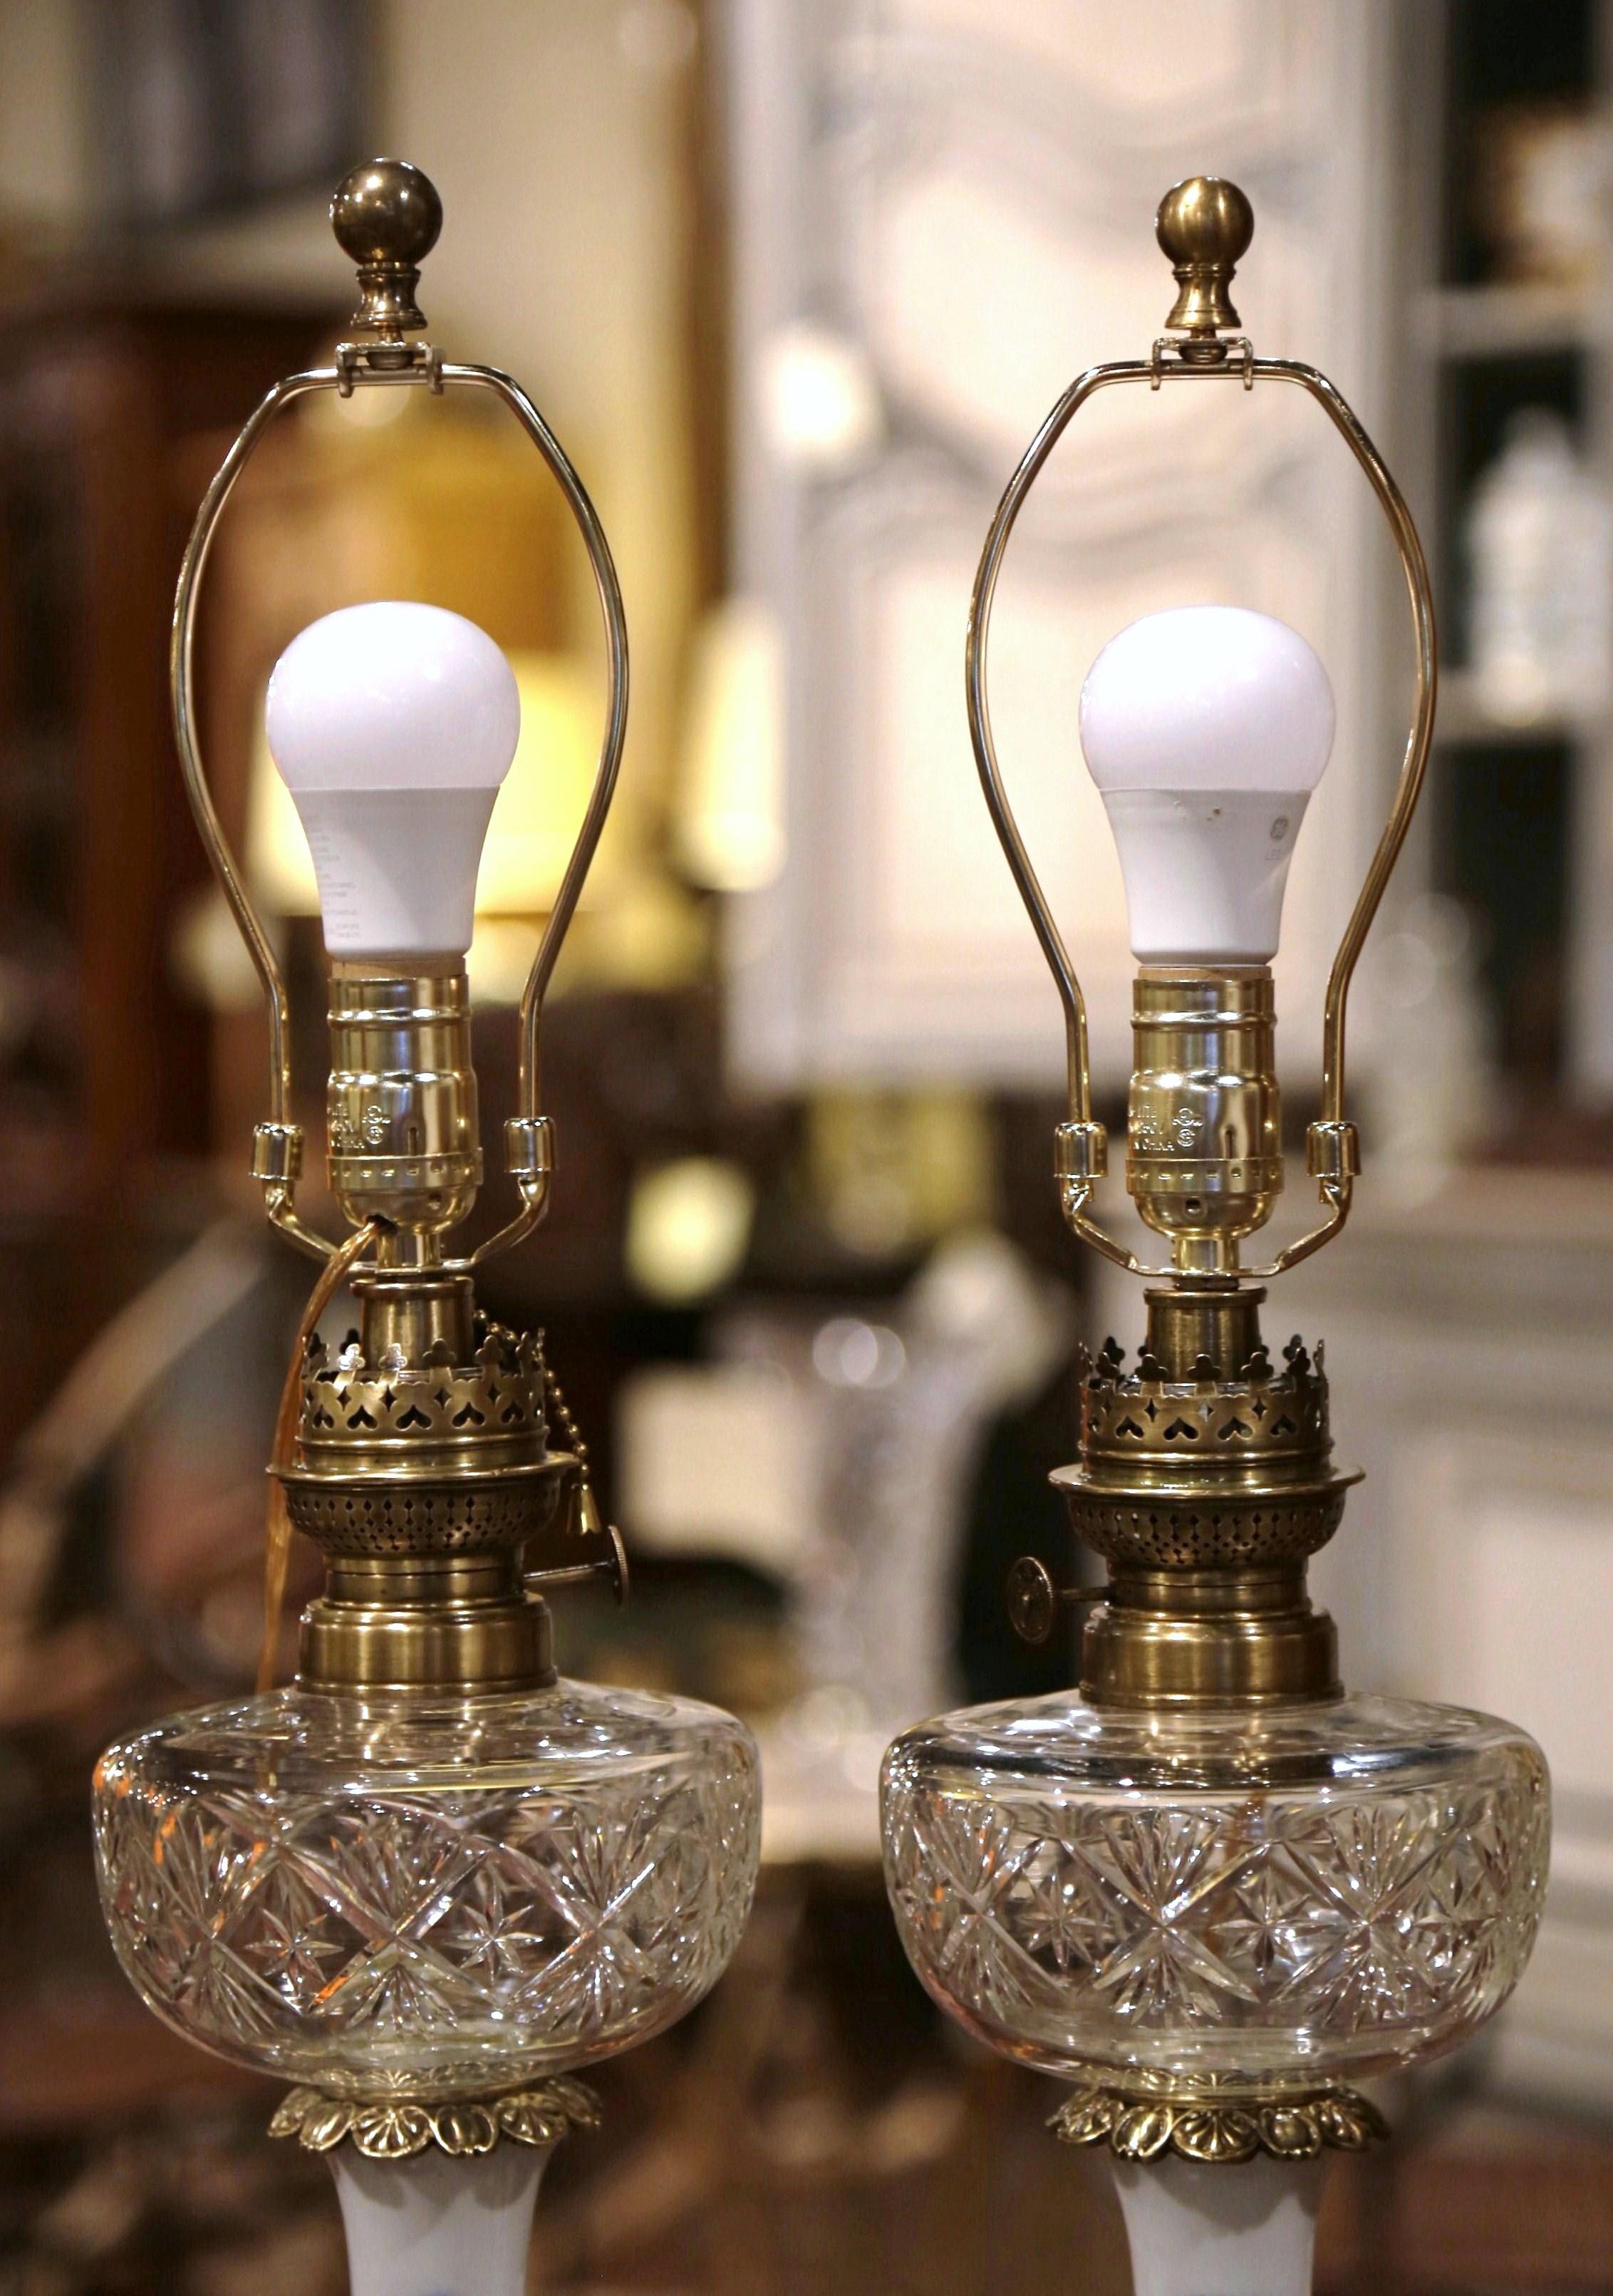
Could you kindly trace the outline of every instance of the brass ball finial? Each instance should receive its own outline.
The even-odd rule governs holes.
[[[1157,237],[1170,262],[1180,291],[1165,325],[1208,343],[1219,332],[1237,329],[1241,322],[1227,291],[1236,266],[1249,248],[1255,230],[1251,203],[1236,184],[1210,175],[1183,179],[1167,193],[1157,212]]]
[[[358,268],[360,299],[352,324],[389,340],[426,324],[414,297],[422,263],[437,242],[443,219],[442,201],[424,172],[404,160],[379,157],[350,171],[337,189],[331,204],[331,224],[339,244]]]

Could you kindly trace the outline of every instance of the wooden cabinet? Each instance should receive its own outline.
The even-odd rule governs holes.
[[[163,307],[86,289],[11,304],[0,336],[0,1219],[20,1313],[22,1365],[0,1405],[0,1444],[29,1418],[50,1363],[60,1368],[127,1285],[143,1196],[158,1160],[201,1155],[207,1147],[209,1018],[177,984],[172,962],[175,920],[206,873],[174,758],[167,685],[168,625],[180,556],[200,495],[231,433],[272,379],[308,359],[322,329],[312,313]]]

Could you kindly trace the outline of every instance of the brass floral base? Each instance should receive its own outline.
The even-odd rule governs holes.
[[[367,2101],[334,2097],[306,2086],[291,2090],[270,2121],[269,2135],[278,2137],[296,2136],[305,2150],[325,2153],[348,2139],[366,2159],[394,2160],[414,2156],[434,2144],[452,2157],[489,2153],[502,2138],[536,2147],[556,2144],[572,2129],[597,2128],[602,2112],[596,2094],[573,2078],[555,2077],[539,2085],[487,2101],[454,2100],[435,2104],[410,2099]]]
[[[1236,2164],[1261,2153],[1288,2161],[1313,2159],[1327,2148],[1358,2152],[1390,2132],[1378,2108],[1355,2091],[1341,2087],[1281,2095],[1265,2100],[1200,2095],[1141,2095],[1093,2086],[1079,2087],[1048,2123],[1063,2143],[1085,2145],[1105,2144],[1117,2157],[1137,2162],[1171,2152],[1200,2162]]]

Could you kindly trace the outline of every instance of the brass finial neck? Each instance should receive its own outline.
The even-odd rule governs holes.
[[[1236,184],[1214,176],[1194,176],[1177,184],[1164,196],[1157,214],[1158,242],[1171,263],[1179,291],[1165,324],[1167,330],[1183,332],[1208,350],[1220,333],[1237,330],[1241,323],[1229,294],[1231,279],[1252,240],[1255,218],[1249,201]]]
[[[423,328],[426,321],[414,298],[422,263],[438,240],[443,217],[441,200],[424,172],[404,160],[380,157],[352,170],[339,185],[331,204],[331,224],[339,244],[357,267],[360,295],[352,326],[385,340],[397,340],[406,332]]]

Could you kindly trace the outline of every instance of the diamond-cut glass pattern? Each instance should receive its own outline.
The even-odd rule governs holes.
[[[1549,1797],[1544,1761],[1524,1733],[1465,1711],[1363,1698],[1268,1714],[1142,1717],[1062,1695],[959,1713],[904,1734],[887,1756],[883,1808],[888,1882],[908,1955],[930,1993],[986,2041],[1049,2070],[1147,2071],[1223,2081],[1368,2077],[1453,2045],[1494,2012],[1518,1981],[1538,1926],[1548,1854]]]
[[[125,1969],[150,2006],[189,2038],[239,2062],[352,2095],[486,2095],[599,2058],[659,2031],[705,1994],[730,1958],[749,1910],[759,1845],[756,1749],[741,1724],[702,1705],[563,1682],[552,1691],[466,1700],[334,1697],[293,1689],[168,1721],[110,1750],[97,1768],[94,1811],[99,1872],[111,1935]]]

